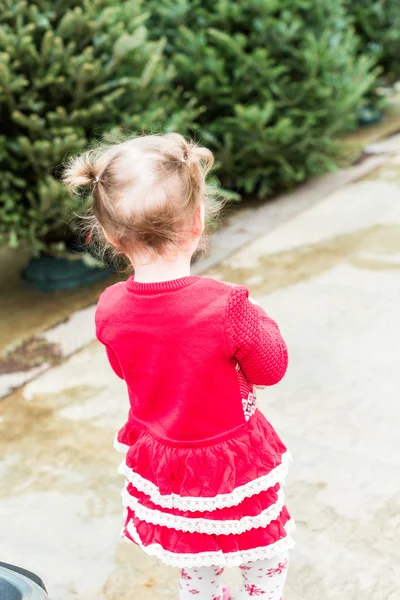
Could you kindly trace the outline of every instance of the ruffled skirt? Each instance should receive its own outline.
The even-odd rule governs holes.
[[[278,555],[294,545],[290,534],[294,526],[286,507],[282,485],[288,470],[289,454],[274,430],[258,410],[240,434],[216,444],[205,446],[191,446],[169,445],[153,437],[148,430],[129,421],[120,432],[115,445],[118,450],[127,454],[119,470],[127,479],[122,495],[126,515],[122,536],[140,546],[146,553],[156,556],[166,564],[177,567],[216,566],[235,566]]]

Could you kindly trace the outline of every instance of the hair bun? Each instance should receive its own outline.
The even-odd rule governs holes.
[[[110,147],[106,146],[102,148],[98,147],[83,154],[73,158],[67,161],[63,176],[63,180],[71,192],[76,191],[79,187],[92,186],[100,182],[105,169],[114,155],[118,150],[118,145]]]
[[[94,173],[93,167],[88,154],[73,158],[68,162],[63,175],[63,180],[71,191],[83,186],[87,186],[93,183],[96,176]]]
[[[190,153],[190,161],[192,158],[200,165],[205,177],[213,167],[214,161],[214,156],[212,152],[207,148],[195,145],[192,145],[189,151]]]

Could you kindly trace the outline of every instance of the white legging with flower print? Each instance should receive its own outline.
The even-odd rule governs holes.
[[[243,584],[236,600],[246,600],[250,598],[256,598],[260,600],[283,600],[283,592],[288,566],[288,555],[287,553],[274,558],[261,560],[241,566],[240,570],[243,578]],[[223,594],[222,575],[225,569],[218,567],[199,567],[190,569],[182,569],[181,574],[179,600],[226,600],[230,597]]]

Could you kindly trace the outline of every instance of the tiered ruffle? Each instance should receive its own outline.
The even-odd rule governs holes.
[[[293,525],[285,505],[282,483],[287,473],[289,456],[284,446],[271,426],[257,410],[244,430],[234,437],[212,445],[185,446],[166,443],[153,437],[147,429],[129,421],[120,432],[115,447],[127,454],[119,470],[126,478],[127,483],[122,495],[126,513],[126,519],[122,534],[127,539],[133,541],[149,554],[154,555],[171,566],[184,567],[209,565],[222,566],[236,565],[274,556],[293,546],[290,535]]]

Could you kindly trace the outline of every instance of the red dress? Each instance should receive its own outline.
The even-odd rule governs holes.
[[[205,278],[192,276],[172,281],[144,285],[131,279],[107,289],[100,298],[96,314],[97,338],[105,345],[111,365],[118,376],[125,380],[130,404],[128,419],[118,434],[115,446],[126,455],[120,469],[127,482],[122,494],[126,515],[122,535],[167,564],[178,567],[238,565],[279,554],[293,545],[290,533],[293,525],[285,505],[282,483],[286,475],[289,461],[288,452],[272,427],[256,407],[255,387],[273,385],[283,377],[287,367],[287,350],[276,323],[248,299],[248,289]]]

